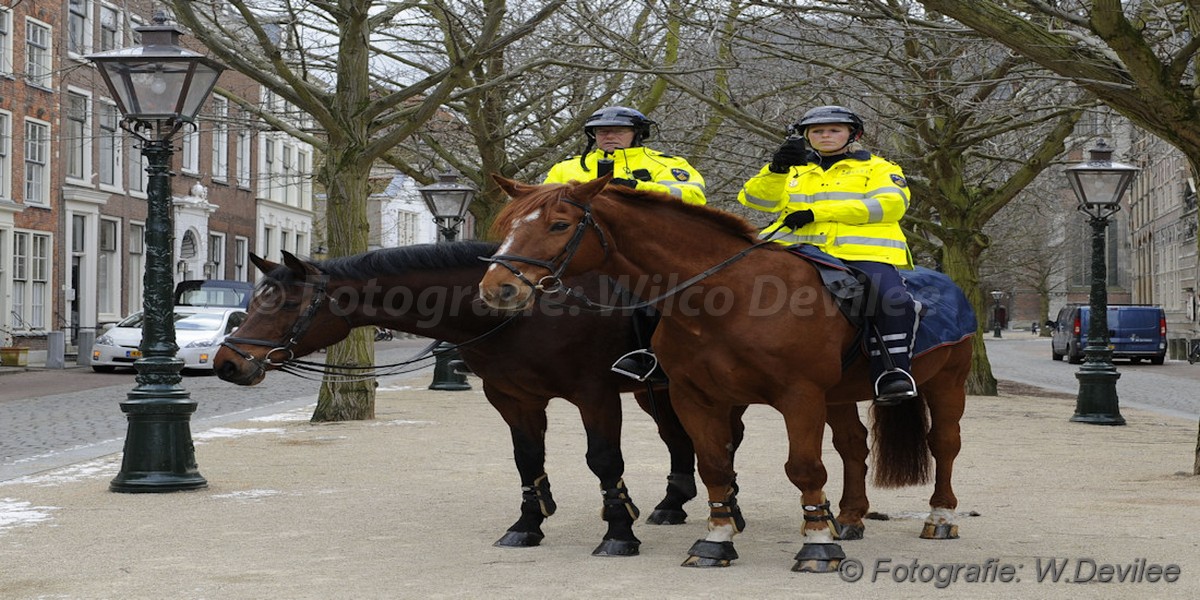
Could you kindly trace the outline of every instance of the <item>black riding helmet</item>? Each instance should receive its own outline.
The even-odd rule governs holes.
[[[632,144],[635,148],[651,137],[651,126],[657,124],[639,111],[631,108],[619,106],[611,106],[595,111],[585,122],[584,131],[588,141],[579,161],[584,172],[589,170],[586,164],[586,157],[595,144],[595,135],[594,128],[599,127],[630,127],[634,129],[634,136]]]
[[[808,125],[837,123],[850,125],[850,134],[848,142],[855,142],[863,135],[864,123],[862,119],[852,111],[842,106],[828,105],[813,108],[806,112],[798,122],[793,126],[801,135],[807,139],[807,129]]]

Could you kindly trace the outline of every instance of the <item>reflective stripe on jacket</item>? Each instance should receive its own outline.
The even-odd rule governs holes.
[[[634,147],[626,149],[618,149],[606,157],[614,162],[613,174],[615,178],[635,179],[639,181],[638,188],[669,194],[687,203],[701,205],[706,204],[704,179],[684,158],[664,154],[645,147]],[[552,167],[543,183],[566,183],[573,180],[583,182],[597,178],[597,162],[607,154],[601,149],[595,149],[586,156],[587,172],[581,167],[578,155],[558,163]]]
[[[808,243],[817,246],[824,252],[842,259],[876,261],[911,269],[912,262],[906,239],[898,223],[909,206],[909,189],[899,165],[862,151],[839,161],[826,170],[815,164],[792,167],[788,174],[773,173],[766,167],[745,183],[738,196],[739,203],[757,210],[779,213],[779,217],[760,234],[763,238],[780,229],[773,239],[783,244]],[[815,221],[794,231],[782,226],[783,217],[793,212],[807,209],[813,212]]]

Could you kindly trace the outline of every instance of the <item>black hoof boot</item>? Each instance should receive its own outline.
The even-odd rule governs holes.
[[[492,545],[499,547],[507,547],[511,548],[528,547],[537,547],[545,536],[539,532],[509,531]]]
[[[715,542],[702,539],[696,541],[689,551],[689,556],[681,565],[687,567],[729,567],[732,561],[739,557],[731,541]]]
[[[833,543],[805,543],[795,557],[796,562],[792,568],[793,572],[818,573],[828,573],[837,572],[841,563],[846,557],[840,545]]]
[[[937,524],[931,523],[924,523],[920,538],[925,539],[937,539],[941,540],[950,539],[958,539],[958,525],[950,523],[941,523]]]
[[[684,510],[668,509],[655,509],[647,518],[647,523],[657,525],[677,525],[686,523],[687,514]]]
[[[639,555],[640,540],[627,540],[605,539],[592,553],[593,556],[608,557],[620,557],[635,556]]]

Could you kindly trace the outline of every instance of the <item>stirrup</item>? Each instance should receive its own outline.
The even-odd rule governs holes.
[[[616,360],[610,368],[614,372],[644,383],[658,368],[658,360],[654,353],[648,349],[638,349],[627,353]]]
[[[874,401],[877,405],[888,406],[897,404],[906,399],[918,397],[916,381],[907,371],[897,368],[893,368],[884,372],[877,377],[874,383]],[[902,375],[907,380],[910,385],[909,389],[902,392],[896,392],[883,396],[880,393],[880,385],[883,379],[888,376],[895,374]]]

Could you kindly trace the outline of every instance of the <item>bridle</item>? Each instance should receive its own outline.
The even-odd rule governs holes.
[[[293,349],[301,338],[308,332],[316,315],[327,299],[331,305],[336,305],[336,300],[328,295],[326,289],[330,278],[322,273],[315,282],[302,282],[295,285],[313,288],[312,297],[308,305],[281,340],[267,340],[229,336],[220,345],[231,350],[244,360],[254,365],[256,370],[255,376],[265,372],[268,366],[278,368],[295,359]],[[260,360],[232,344],[241,344],[272,348]],[[272,360],[272,356],[280,352],[285,357],[280,360]],[[346,314],[341,315],[349,327],[354,328]]]
[[[579,249],[584,236],[590,228],[597,233],[606,260],[610,251],[605,233],[593,217],[590,205],[575,202],[564,194],[558,200],[581,209],[583,214],[576,226],[571,238],[557,255],[548,260],[544,260],[523,256],[507,254],[498,254],[481,260],[502,266],[507,269],[522,282],[536,291],[547,293],[556,293],[562,289],[561,277]],[[540,278],[536,284],[527,279],[521,270],[514,266],[512,262],[525,263],[546,269],[550,274]]]

